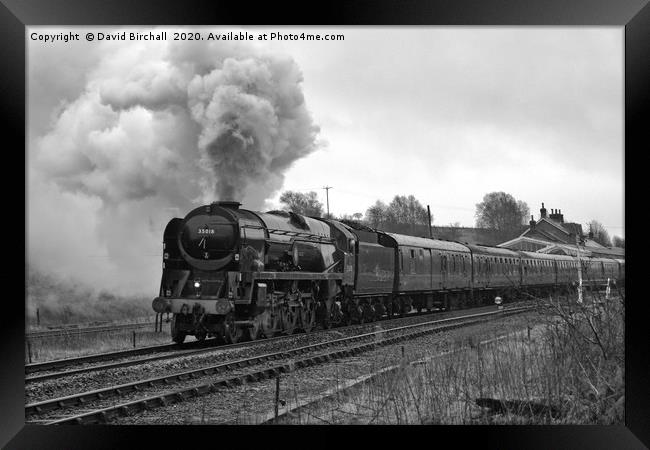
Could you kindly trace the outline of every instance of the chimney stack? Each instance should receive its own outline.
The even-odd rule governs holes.
[[[531,231],[532,230],[534,230],[536,223],[534,219],[534,217],[535,216],[531,215],[531,219],[529,223]]]
[[[544,206],[544,204],[542,201],[542,208],[540,210],[540,218],[545,218],[548,216],[546,215],[547,211]]]

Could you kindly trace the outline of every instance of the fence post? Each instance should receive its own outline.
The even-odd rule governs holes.
[[[280,379],[280,375],[278,374],[276,378],[276,386],[275,399],[274,414],[275,420],[277,420],[279,412],[279,399]]]
[[[136,333],[137,332],[133,331],[133,346],[135,349],[136,345]]]
[[[36,313],[37,322],[37,326],[40,326],[40,313],[39,308],[37,308]]]
[[[29,362],[31,365],[32,361],[32,355],[31,340],[27,339],[28,357]]]

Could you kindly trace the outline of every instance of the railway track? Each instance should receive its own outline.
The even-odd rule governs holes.
[[[201,342],[193,342],[182,344],[167,344],[79,357],[29,364],[25,365],[25,384],[48,380],[85,373],[122,367],[127,367],[145,363],[201,354],[217,350],[224,350],[236,348],[243,348],[260,343],[269,343],[285,339],[294,335],[284,335],[261,340],[242,342],[236,344],[216,345],[216,341],[212,340]],[[426,316],[430,313],[413,314],[405,315],[402,319]],[[340,328],[335,329],[341,332],[358,327],[361,325],[352,325]],[[311,333],[312,335],[324,334],[333,330],[318,330]],[[83,366],[77,368],[52,372],[54,370],[75,366]],[[461,312],[460,311],[442,312],[437,313],[447,315]],[[104,364],[87,365],[105,361],[115,361]],[[480,310],[495,308],[492,306],[476,308]],[[137,359],[128,359],[143,355],[152,355]],[[371,323],[364,326],[372,326]]]
[[[489,312],[474,313],[451,318],[436,319],[420,323],[373,331],[358,335],[218,364],[207,367],[164,375],[96,390],[25,405],[25,420],[32,423],[65,424],[105,423],[121,416],[127,416],[144,410],[167,405],[210,393],[222,388],[268,378],[327,361],[357,354],[404,340],[418,337],[428,333],[444,331],[484,322],[491,318],[516,314],[530,310],[530,307],[516,307]],[[172,384],[175,388],[170,390]]]
[[[83,364],[107,361],[137,356],[177,350],[192,349],[199,347],[205,347],[213,342],[211,341],[201,342],[194,342],[186,343],[181,345],[177,344],[167,344],[143,347],[132,349],[95,354],[78,357],[46,361],[38,363],[25,364],[25,374],[30,374],[63,368]],[[30,380],[30,377],[25,378]]]

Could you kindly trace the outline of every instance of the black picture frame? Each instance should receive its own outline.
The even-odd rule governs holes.
[[[31,25],[192,25],[231,24],[264,25],[272,23],[287,25],[441,25],[617,26],[625,28],[625,168],[647,149],[641,146],[647,136],[645,119],[650,109],[650,7],[647,0],[474,0],[328,1],[312,5],[305,2],[227,2],[216,0],[171,1],[25,0],[0,0],[0,59],[3,63],[2,102],[5,154],[25,155],[11,150],[26,147],[25,27]],[[24,306],[19,300],[17,252],[3,245],[6,267],[13,268],[3,284],[12,288],[4,295],[0,347],[1,362],[0,443],[7,449],[65,448],[175,448],[234,445],[233,439],[239,439],[245,447],[258,446],[299,445],[306,448],[318,444],[339,446],[344,441],[360,442],[355,434],[372,438],[364,447],[378,439],[394,445],[420,442],[429,447],[451,440],[455,448],[470,443],[497,448],[645,448],[650,445],[650,374],[649,335],[643,321],[647,317],[640,286],[635,286],[642,257],[637,257],[643,244],[632,230],[632,249],[626,252],[627,287],[626,312],[626,426],[597,426],[401,427],[376,427],[371,430],[349,427],[324,430],[318,427],[289,428],[285,427],[247,427],[173,426],[109,426],[47,427],[24,424]],[[4,189],[4,221],[11,231],[4,233],[5,240],[16,234],[21,215],[26,221],[26,191],[22,208],[6,200],[19,202],[14,183]],[[5,173],[18,174],[18,164],[25,164],[24,185],[27,190],[26,160],[16,157],[17,162],[6,162]],[[641,187],[633,175],[626,175],[625,191],[630,194]],[[629,214],[626,207],[626,228],[633,230],[640,219]],[[634,205],[645,210],[643,202]]]

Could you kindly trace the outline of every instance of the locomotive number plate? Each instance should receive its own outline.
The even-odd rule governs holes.
[[[198,228],[198,234],[204,234],[202,235],[209,234],[215,234],[215,230],[208,228]]]

